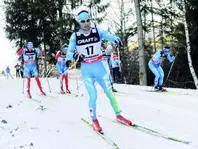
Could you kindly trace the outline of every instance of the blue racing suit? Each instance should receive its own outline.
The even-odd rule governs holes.
[[[55,58],[57,61],[56,65],[56,69],[60,75],[62,75],[66,76],[68,73],[67,67],[66,64],[67,60],[66,57],[66,53],[65,55],[60,53],[62,52],[60,51],[58,51]]]
[[[97,93],[95,85],[95,81],[97,81],[103,89],[109,99],[112,106],[116,115],[120,115],[120,111],[118,107],[117,103],[112,93],[112,88],[109,76],[102,62],[101,41],[103,39],[108,40],[112,42],[119,38],[110,34],[109,33],[98,28],[90,28],[90,34],[86,35],[85,35],[81,29],[80,29],[72,34],[70,38],[67,55],[68,60],[69,59],[73,59],[74,49],[76,48],[78,53],[81,54],[85,55],[85,58],[83,62],[81,62],[81,70],[83,81],[85,85],[89,95],[89,108],[92,120],[97,119],[96,116],[96,107]]]
[[[42,94],[45,95],[46,95],[45,92],[43,92],[40,80],[39,80],[37,67],[36,64],[36,56],[38,55],[42,55],[42,56],[44,55],[43,51],[37,48],[33,48],[33,44],[32,42],[28,42],[29,45],[30,43],[30,49],[24,48],[22,48],[17,52],[18,56],[23,56],[24,62],[24,75],[26,76],[27,80],[27,89],[28,97],[32,98],[31,97],[30,90],[30,86],[31,74],[33,75]]]
[[[31,74],[36,78],[38,76],[38,72],[36,64],[36,55],[40,55],[41,51],[37,48],[33,48],[33,50],[29,50],[25,48],[22,48],[18,53],[19,56],[22,55],[24,60],[24,75],[29,78],[32,76],[30,76]]]
[[[13,79],[13,77],[10,72],[10,68],[8,66],[6,69],[6,76],[8,80],[9,76]]]
[[[175,59],[175,57],[170,55],[170,53],[169,53],[166,55],[165,55],[163,50],[158,50],[153,56],[150,60],[148,64],[148,65],[150,69],[153,73],[155,76],[155,77],[154,87],[162,86],[164,78],[164,72],[161,66],[160,67],[161,62],[165,59],[167,59],[171,62],[173,62]]]

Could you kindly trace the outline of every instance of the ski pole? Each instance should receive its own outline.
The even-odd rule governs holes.
[[[176,54],[174,62],[172,63],[168,74],[164,84],[166,84],[171,72],[175,62],[177,55],[178,54]]]
[[[72,67],[75,67],[77,63],[77,61],[75,61],[74,64],[71,65],[68,69],[68,71],[72,69],[74,68]]]
[[[76,86],[77,96],[79,96],[79,89],[77,75],[76,78],[76,84],[77,88]]]
[[[83,83],[83,81],[79,86],[78,80],[78,76],[76,76],[76,86],[77,96],[75,97],[83,96],[83,94],[79,95],[80,93],[79,88],[80,90],[80,88]],[[75,61],[75,66],[77,64]]]
[[[22,90],[22,94],[24,94],[24,81],[25,83],[24,78],[23,79]]]
[[[50,94],[51,92],[51,90],[48,78],[47,76],[46,78],[49,90]]]

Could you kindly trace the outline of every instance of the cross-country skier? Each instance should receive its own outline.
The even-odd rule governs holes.
[[[57,61],[56,65],[56,69],[58,73],[61,77],[60,78],[60,85],[61,93],[64,94],[65,94],[65,92],[63,88],[63,82],[65,79],[66,93],[71,93],[68,87],[68,72],[66,62],[67,62],[66,55],[68,48],[67,46],[66,46],[61,49],[63,50],[59,50],[56,55],[55,58]]]
[[[24,76],[24,71],[23,64],[21,64],[20,69],[20,73],[22,79]]]
[[[80,29],[73,33],[70,38],[68,49],[67,58],[70,59],[74,58],[77,61],[81,62],[81,70],[83,81],[86,87],[87,91],[89,95],[89,109],[92,122],[93,129],[100,132],[102,129],[97,119],[96,112],[96,107],[97,93],[96,88],[94,82],[97,81],[103,89],[109,99],[112,106],[116,115],[116,118],[118,121],[127,125],[131,125],[132,123],[131,121],[127,119],[120,115],[120,110],[114,97],[112,92],[112,88],[108,73],[107,73],[103,64],[101,60],[102,60],[101,49],[101,40],[103,39],[108,40],[112,42],[115,42],[118,46],[122,46],[122,43],[120,39],[116,36],[114,36],[105,31],[98,28],[92,28],[90,25],[90,16],[88,12],[83,10],[84,11],[79,12],[78,16],[78,20],[80,25]],[[75,47],[76,48],[76,52],[74,52]]]
[[[17,62],[17,66],[16,64],[14,68],[16,69],[16,79],[17,77],[20,78],[20,73],[19,75],[20,69],[21,68],[19,64]]]
[[[167,59],[171,62],[173,62],[175,60],[175,56],[171,56],[170,51],[170,47],[167,46],[162,49],[164,50],[159,50],[153,55],[148,64],[149,67],[152,72],[155,76],[154,87],[155,90],[163,91],[167,91],[161,86],[163,86],[164,72],[161,66],[160,67],[161,62],[165,59]]]
[[[41,83],[38,76],[38,72],[36,64],[36,55],[39,55],[44,56],[44,55],[43,51],[37,48],[35,48],[34,49],[33,44],[32,42],[28,42],[26,46],[26,48],[22,48],[17,52],[18,56],[21,56],[22,54],[24,61],[24,75],[27,79],[27,96],[30,98],[32,98],[30,91],[30,84],[31,78],[31,74],[33,75],[36,81],[42,95],[46,95],[46,94],[43,90],[41,84]]]
[[[113,51],[113,55],[111,56],[111,60],[110,60],[113,73],[113,79],[115,83],[116,81],[116,73],[118,78],[117,82],[121,82],[120,66],[120,64],[121,62],[118,56],[116,51]]]
[[[103,56],[102,61],[104,66],[106,70],[109,75],[112,87],[112,91],[114,92],[118,92],[117,91],[113,86],[112,74],[111,76],[112,72],[111,74],[112,71],[110,67],[112,67],[109,65],[111,65],[111,61],[109,60],[111,60],[111,56],[113,52],[113,47],[110,45],[107,46],[103,45],[102,50],[102,58]]]
[[[13,76],[11,75],[9,66],[7,66],[5,72],[6,70],[6,74],[7,80],[9,77],[10,76],[13,80]]]

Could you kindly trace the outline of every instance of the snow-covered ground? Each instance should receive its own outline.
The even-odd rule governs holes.
[[[82,97],[74,98],[76,97],[58,94],[59,90],[59,80],[52,78],[48,79],[51,87],[51,94],[49,91],[46,79],[41,79],[44,89],[51,97],[44,97],[39,95],[39,91],[33,78],[31,82],[31,92],[34,99],[41,101],[41,103],[28,99],[22,93],[23,79],[6,80],[5,78],[0,78],[0,149],[55,149],[110,149],[114,148],[93,132],[86,124],[81,121],[82,117],[89,121],[88,98],[84,85],[81,85],[81,81],[78,82],[80,92],[84,94]],[[183,140],[192,141],[192,143],[188,145],[183,144],[150,135],[135,129],[117,124],[103,118],[99,118],[103,131],[118,145],[120,149],[198,149],[198,93],[194,90],[169,89],[177,92],[177,94],[172,94],[149,92],[152,87],[145,87],[119,84],[115,84],[115,88],[126,94],[115,95],[118,103],[123,115],[138,124],[158,131],[169,136],[178,138]],[[98,90],[97,111],[99,115],[103,115],[111,118],[115,118],[113,111],[108,100],[105,96],[98,84],[97,86]],[[70,79],[70,88],[72,92],[76,92],[76,79]]]

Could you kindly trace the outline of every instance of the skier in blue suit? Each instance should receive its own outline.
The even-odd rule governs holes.
[[[9,66],[7,66],[6,71],[6,76],[8,80],[9,76],[13,79],[13,76],[11,75]]]
[[[47,94],[43,91],[40,80],[38,74],[39,76],[36,64],[36,56],[39,55],[44,56],[44,52],[40,49],[38,48],[34,48],[34,46],[32,42],[27,42],[26,47],[22,47],[17,53],[18,56],[23,56],[24,62],[24,74],[27,79],[27,94],[28,98],[32,98],[32,96],[30,92],[31,75],[31,73],[34,77],[36,81],[42,95],[46,95]]]
[[[90,25],[90,20],[91,18],[88,12],[83,10],[83,11],[79,12],[78,16],[78,20],[80,25],[80,29],[74,32],[71,36],[69,41],[67,57],[69,59],[75,59],[75,61],[77,61],[81,62],[81,70],[83,81],[85,85],[89,95],[89,109],[92,121],[92,125],[95,130],[100,132],[102,129],[100,126],[96,116],[96,107],[97,93],[96,88],[94,82],[97,81],[103,89],[109,99],[112,106],[116,115],[116,118],[118,121],[127,125],[131,125],[132,123],[131,121],[127,119],[120,115],[120,111],[117,104],[112,92],[112,88],[109,76],[102,62],[101,41],[103,39],[113,42],[115,42],[118,46],[122,46],[122,43],[120,39],[116,36],[112,35],[105,31],[98,28],[92,28]],[[76,51],[73,50],[76,48]]]
[[[175,60],[175,56],[171,56],[170,53],[170,47],[166,46],[163,50],[158,50],[153,56],[150,60],[148,64],[148,65],[150,69],[153,73],[155,75],[154,88],[156,90],[165,91],[162,86],[163,86],[164,74],[164,72],[161,66],[160,67],[161,62],[165,59],[167,59],[171,62],[173,62]]]
[[[68,87],[69,87],[68,84],[68,73],[67,66],[66,61],[67,63],[66,54],[68,48],[69,47],[65,46],[61,49],[63,50],[59,50],[56,55],[55,58],[57,61],[56,66],[56,70],[57,70],[59,75],[61,76],[60,81],[60,86],[62,95],[63,94],[65,94],[65,92],[63,88],[63,82],[65,79],[66,93],[71,93]]]

